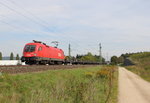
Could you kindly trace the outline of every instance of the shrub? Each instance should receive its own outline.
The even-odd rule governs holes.
[[[150,70],[150,66],[147,66],[143,68],[146,70]]]
[[[96,74],[97,77],[104,78],[108,78],[110,73],[111,72],[106,69],[101,69],[103,70],[98,71]]]
[[[104,67],[102,67],[104,68],[96,72],[96,76],[102,78],[111,78],[112,77],[114,72],[115,72],[116,68],[115,66],[110,66],[108,67],[109,66]]]
[[[86,77],[90,78],[94,77],[95,73],[94,75],[94,72],[86,72],[85,75]]]

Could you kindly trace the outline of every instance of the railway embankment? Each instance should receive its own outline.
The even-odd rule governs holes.
[[[131,54],[129,58],[131,59],[134,64],[135,65],[130,66],[126,66],[127,69],[135,73],[144,79],[150,82],[150,52],[141,52],[143,53],[137,53],[132,55]]]

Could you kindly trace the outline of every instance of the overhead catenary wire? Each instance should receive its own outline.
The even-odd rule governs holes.
[[[49,24],[45,21],[36,16],[29,11],[24,8],[16,3],[15,1],[11,0],[6,0],[12,3],[20,8],[21,8],[26,12],[36,19],[48,25]],[[67,38],[71,39],[72,40],[74,39],[68,35],[67,34]],[[81,41],[76,40],[75,43],[77,44],[76,42],[78,41],[79,42]],[[66,38],[66,37],[65,36],[65,38]],[[78,45],[78,46],[79,46],[80,45]]]
[[[22,9],[27,13],[31,15],[32,17],[28,16],[23,13],[18,11],[15,9],[0,1],[0,4],[12,11],[19,15],[20,15],[29,20],[43,27],[44,28],[49,30],[49,28],[47,24],[49,23],[47,23],[41,19],[37,17],[30,12],[28,11],[24,8],[20,6],[15,2],[11,0],[12,1],[8,0],[7,1],[13,2],[12,3]],[[77,44],[81,42],[78,40],[74,40],[74,38],[72,39],[73,38],[69,35],[66,36],[62,35],[61,38],[66,38],[62,41],[66,42],[66,39],[72,40],[72,43],[73,41],[75,45],[76,43],[77,47],[81,47],[82,49],[86,49],[88,48],[82,47],[81,46],[81,45]],[[5,22],[2,23],[4,23],[10,26],[10,24]],[[13,28],[17,28],[15,26],[11,25]],[[23,31],[29,32],[32,33],[30,31],[26,30]],[[35,18],[32,18],[33,16]]]
[[[23,28],[20,26],[15,25],[2,20],[0,20],[1,23],[5,24],[14,29],[18,31],[21,31],[33,34],[34,33],[35,34],[39,34],[40,32],[41,31],[37,31],[32,29]],[[42,32],[40,33],[43,34],[50,35],[48,33]],[[0,15],[0,17],[2,17],[6,18],[6,16]],[[69,43],[65,40],[63,42]],[[60,38],[59,37],[59,39],[60,39]]]
[[[20,30],[20,27],[15,26],[8,23],[4,21],[2,21],[0,20],[1,23],[8,25],[8,26],[17,30]],[[24,31],[21,27],[21,31],[33,33],[34,32],[32,32],[25,30]]]
[[[26,32],[31,34],[35,33],[34,34],[38,35],[40,32],[40,30],[37,34],[37,31],[30,30],[23,28],[22,27],[11,24],[5,21],[0,20],[1,23],[5,24],[14,29],[18,31],[21,31]],[[43,33],[49,35],[47,33],[43,32],[42,31],[42,35]],[[67,43],[69,42],[63,41]],[[0,16],[1,16],[1,15],[0,14]],[[2,17],[3,17],[3,16],[2,15]],[[4,17],[5,17],[5,16],[4,15]]]
[[[36,33],[34,31],[30,31],[17,26],[15,26],[6,22],[0,20],[1,23],[6,24],[10,27],[15,29],[18,30],[19,30],[30,33]],[[84,50],[89,51],[89,49],[85,48],[81,48]],[[76,51],[77,51],[81,53],[81,50],[76,49]],[[79,54],[78,52],[77,54]],[[65,42],[65,41],[64,40],[64,42]],[[72,52],[73,52],[73,51],[72,50]]]
[[[37,31],[32,29],[24,28],[23,28],[20,26],[14,25],[5,21],[1,20],[0,21],[1,23],[5,24],[14,29],[18,31],[25,32],[24,34],[29,34],[27,33],[33,34],[34,32],[35,35],[40,34],[41,31]],[[44,32],[41,33],[44,34],[48,35],[48,33]],[[0,15],[2,17],[6,17],[1,15]]]
[[[26,12],[32,16],[34,17],[34,19],[30,18],[32,17],[27,16],[21,12],[19,12],[16,10],[1,2],[0,3],[2,5],[6,7],[12,11],[26,18],[27,19],[32,21],[33,22],[42,26],[44,26],[44,27],[44,28],[48,28],[49,27],[45,27],[45,25],[42,24],[36,21],[35,18],[37,19],[39,20],[37,21],[42,21],[43,23],[43,20],[35,16],[30,12],[25,9],[17,4],[15,4],[17,3],[11,0],[6,0],[9,1],[16,5],[17,7],[18,5],[20,9],[21,8]],[[65,38],[66,39],[67,38],[68,40],[68,38],[72,40],[73,40],[72,37],[71,38],[68,34]],[[77,41],[73,42],[77,44],[76,42],[78,41],[79,42],[81,41],[75,40]],[[46,23],[45,21],[44,23]],[[64,36],[63,35],[63,37],[64,37]],[[80,45],[78,45],[78,46],[79,46]]]
[[[43,25],[48,26],[49,24],[47,22],[36,16],[32,13],[26,9],[15,2],[16,1],[10,0],[6,0],[10,2],[19,8],[23,9],[24,11],[33,17],[35,18],[33,19],[36,19],[42,23]]]
[[[34,19],[32,19],[32,18],[27,16],[21,12],[19,12],[16,10],[1,2],[0,3],[0,4],[6,7],[10,10],[20,15],[33,22],[42,26],[43,26],[43,24],[41,25],[42,24],[38,22]],[[73,39],[72,40],[71,37],[69,38],[69,37],[68,35],[66,38],[65,36],[65,39],[69,39],[68,38],[71,39],[72,41]],[[44,26],[44,28],[48,29],[47,28],[47,27]],[[63,37],[64,39],[64,35]],[[65,42],[66,42],[66,41],[65,40]]]
[[[17,30],[27,32],[33,34],[31,33],[36,33],[36,31],[31,30],[33,31],[31,31],[27,29],[23,28],[22,28],[19,26],[14,25],[4,21],[0,20],[1,23],[8,25],[8,26]],[[85,50],[89,52],[91,50],[89,48],[85,48],[84,46],[84,48],[80,46],[83,50],[82,51],[84,50],[85,52]],[[80,51],[81,54],[81,50],[79,50],[75,47],[77,52],[78,52],[77,54],[79,54]],[[65,41],[64,41],[64,42],[68,43]],[[75,50],[71,51],[74,52],[74,51]],[[0,14],[0,16],[1,16],[1,15]],[[43,33],[44,33],[44,32],[43,31]]]
[[[18,14],[19,15],[20,15],[29,20],[39,25],[48,30],[50,30],[49,27],[46,26],[36,20],[31,18],[31,17],[24,15],[23,13],[16,10],[10,7],[4,3],[0,1],[0,4],[12,11]],[[51,31],[53,32],[52,29]]]

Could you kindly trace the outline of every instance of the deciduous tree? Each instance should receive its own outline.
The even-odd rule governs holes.
[[[118,63],[123,63],[124,61],[124,57],[122,56],[121,55],[118,59]]]
[[[10,60],[14,60],[14,56],[12,52],[11,52],[10,56]]]
[[[2,60],[2,53],[0,51],[0,60]]]
[[[111,64],[115,65],[118,64],[118,57],[116,56],[112,56],[111,59]]]
[[[17,60],[21,59],[19,58],[19,54],[16,55],[16,60]]]

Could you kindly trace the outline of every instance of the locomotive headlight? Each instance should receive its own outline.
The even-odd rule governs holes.
[[[34,52],[34,56],[37,56],[36,52],[35,54]]]

